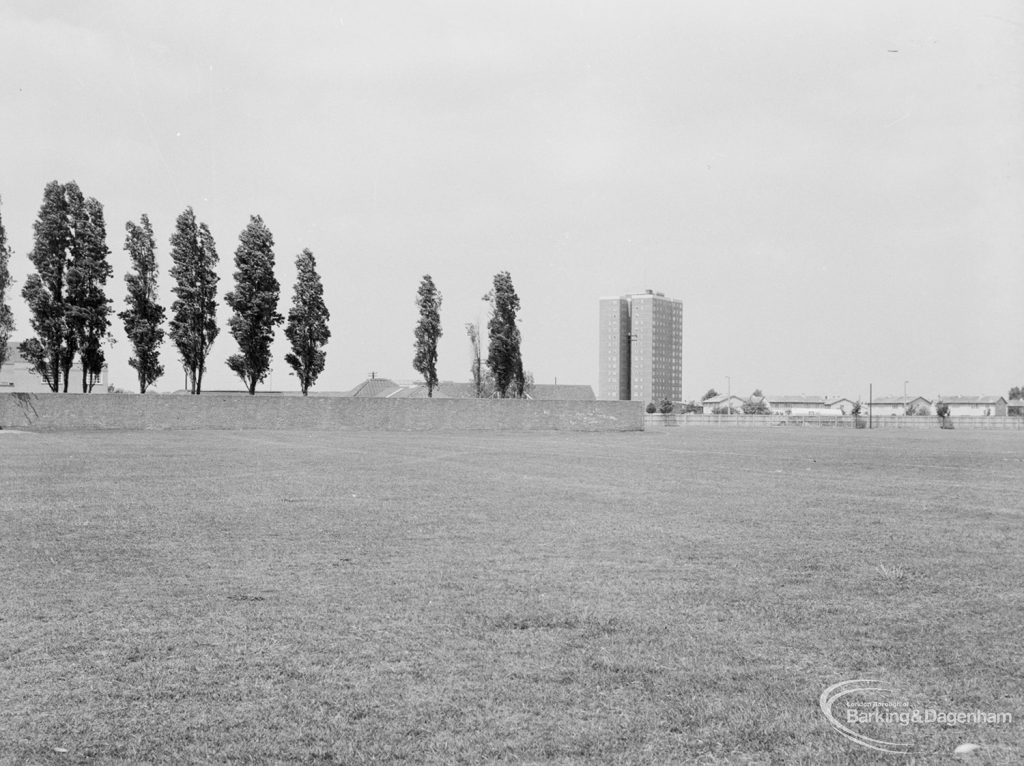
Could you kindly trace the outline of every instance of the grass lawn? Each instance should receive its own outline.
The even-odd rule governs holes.
[[[962,741],[983,746],[963,763],[1024,762],[1024,440],[1019,432],[690,428],[619,434],[191,432],[0,433],[0,763],[308,762],[312,763],[453,762],[778,763],[957,763],[951,752]],[[845,679],[883,679],[915,703],[940,710],[1010,712],[1011,724],[874,728],[875,734],[913,743],[912,755],[888,756],[850,742],[829,726],[817,706],[825,687]]]

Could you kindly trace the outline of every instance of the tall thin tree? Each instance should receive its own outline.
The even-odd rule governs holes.
[[[440,320],[441,294],[429,274],[423,276],[418,291],[416,302],[420,316],[414,332],[415,337],[413,366],[415,370],[421,374],[427,387],[428,397],[432,397],[432,392],[438,385],[437,367],[438,351],[438,342],[443,333]]]
[[[34,228],[34,246],[28,257],[36,270],[28,276],[21,292],[32,314],[30,324],[37,335],[19,344],[19,350],[53,391],[67,391],[70,371],[82,337],[86,337],[85,324],[91,313],[88,300],[95,295],[83,286],[90,280],[94,264],[98,275],[105,261],[97,251],[104,249],[101,205],[94,200],[86,200],[75,181],[64,184],[52,180],[44,189],[43,201]],[[81,311],[75,311],[75,299],[88,301]],[[88,351],[90,362],[95,358],[99,343]]]
[[[307,396],[308,392],[324,369],[326,356],[324,348],[331,336],[328,324],[330,315],[324,301],[321,277],[317,272],[315,259],[310,249],[304,249],[296,259],[297,278],[294,288],[293,303],[289,311],[285,334],[290,342],[292,351],[285,356],[286,363],[291,366],[298,378],[303,396]]]
[[[283,322],[283,318],[277,311],[280,287],[274,273],[273,236],[260,216],[254,215],[240,235],[240,243],[235,253],[235,289],[225,295],[225,301],[235,312],[229,320],[230,332],[238,344],[241,353],[228,357],[227,364],[244,382],[250,395],[254,395],[256,386],[266,378],[271,365],[271,347],[275,327]]]
[[[150,385],[163,375],[164,367],[159,361],[159,347],[163,343],[165,332],[162,326],[165,316],[165,309],[157,303],[157,283],[158,271],[155,253],[156,245],[151,224],[146,214],[142,214],[138,224],[128,220],[125,227],[127,232],[124,248],[129,254],[132,270],[124,275],[127,287],[126,310],[119,314],[133,349],[133,356],[129,358],[129,365],[136,370],[140,393],[144,394]]]
[[[7,301],[13,282],[9,269],[11,251],[7,243],[7,236],[0,214],[0,368],[6,362],[7,358],[10,335],[14,328],[13,313]]]
[[[493,377],[496,391],[501,398],[523,398],[525,391],[525,379],[521,354],[521,335],[516,323],[520,303],[508,271],[503,271],[495,275],[492,289],[483,298],[491,305],[491,316],[488,323],[489,343],[487,365]]]
[[[95,198],[88,198],[75,207],[73,222],[74,235],[67,281],[68,287],[68,322],[74,334],[82,369],[82,393],[89,393],[100,378],[106,360],[102,346],[110,328],[111,300],[105,295],[105,286],[113,271],[108,259],[110,251],[106,243],[106,231],[102,205]]]
[[[206,224],[197,222],[193,209],[189,207],[177,218],[175,231],[170,238],[172,265],[170,272],[176,283],[172,290],[177,297],[171,306],[172,316],[168,332],[178,349],[186,375],[186,382],[191,394],[201,394],[203,374],[206,368],[206,360],[219,331],[216,321],[216,294],[219,278],[215,270],[218,260],[214,240]]]
[[[484,394],[484,380],[483,376],[480,331],[478,325],[473,323],[466,323],[465,328],[470,341],[472,358],[471,365],[471,381],[474,387],[474,397],[481,398]]]

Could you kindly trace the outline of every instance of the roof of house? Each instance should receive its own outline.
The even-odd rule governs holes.
[[[1011,407],[1024,407],[1024,399],[1011,399],[1007,401],[1007,405]]]
[[[378,397],[394,391],[400,387],[391,380],[386,378],[368,378],[349,391],[344,393],[343,396],[365,398]]]
[[[872,405],[897,405],[910,404],[920,400],[931,404],[932,400],[922,396],[908,396],[905,397],[901,396],[879,397],[872,400]]]
[[[941,397],[940,401],[946,404],[995,404],[1001,401],[1006,401],[1004,396],[990,395],[985,395],[981,396],[953,396]]]
[[[774,404],[780,404],[784,403],[789,404],[812,405],[823,405],[828,401],[827,397],[818,395],[777,395],[767,397],[770,402]]]
[[[596,397],[591,386],[582,384],[534,384],[529,393],[530,398],[538,400],[584,401],[594,401]]]
[[[542,384],[533,384],[527,395],[529,398],[537,400],[586,401],[592,401],[596,399],[593,389],[590,385],[574,384]],[[437,390],[443,392],[452,398],[475,398],[475,386],[469,382],[442,381]]]
[[[425,385],[419,384],[417,385],[410,385],[398,386],[395,390],[381,394],[383,398],[417,399],[424,398],[428,398],[428,393]],[[436,387],[435,387],[432,393],[432,398],[437,399],[449,399],[453,397]]]
[[[342,395],[352,397],[410,398],[427,398],[426,386],[421,383],[401,385],[387,378],[370,378]],[[590,385],[560,384],[534,384],[528,394],[528,398],[539,400],[577,400],[592,401],[596,399],[593,389]],[[474,384],[467,382],[441,381],[433,392],[433,397],[446,399],[475,398]]]
[[[8,341],[6,359],[3,366],[14,365],[28,365],[29,363],[20,352],[19,347],[20,343],[16,341]],[[76,357],[72,367],[73,370],[81,371],[81,361]],[[103,368],[108,369],[108,363],[104,361]]]
[[[719,394],[719,395],[702,400],[701,404],[706,405],[722,404],[729,400],[735,400],[741,402],[746,401],[738,395]]]

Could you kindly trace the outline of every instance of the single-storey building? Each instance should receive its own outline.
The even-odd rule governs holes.
[[[843,415],[851,414],[855,403],[856,402],[845,397],[829,398],[826,403],[828,409],[841,411]]]
[[[782,414],[796,412],[807,412],[828,409],[828,398],[820,395],[779,395],[767,397],[770,403],[770,407],[773,412]]]
[[[727,408],[738,413],[742,413],[745,400],[737,395],[727,395],[721,394],[702,401],[703,414],[713,414],[715,410],[723,411]]]
[[[880,397],[872,400],[870,409],[872,417],[901,416],[907,414],[932,414],[932,401],[922,396],[900,396]]]
[[[1013,416],[1024,416],[1024,399],[1012,399],[1007,401],[1007,414]]]
[[[427,398],[427,387],[420,381],[401,383],[386,378],[370,377],[349,391],[345,392],[340,396],[363,398]],[[586,401],[595,401],[596,397],[591,385],[567,384],[535,384],[527,387],[526,398],[537,400]],[[473,384],[466,382],[442,381],[433,389],[432,396],[439,399],[452,399],[475,398],[475,390]]]
[[[1008,402],[1003,396],[951,396],[949,397],[941,397],[939,401],[949,406],[949,416],[954,417],[966,416],[971,417],[1006,416],[1008,412]]]
[[[8,342],[6,360],[0,368],[0,393],[49,393],[51,389],[42,376],[33,371],[29,362],[21,355],[16,342]],[[80,361],[76,361],[69,371],[67,391],[71,393],[82,393],[82,367]],[[98,379],[93,381],[92,393],[107,393],[109,384],[108,379],[108,368],[105,364]]]

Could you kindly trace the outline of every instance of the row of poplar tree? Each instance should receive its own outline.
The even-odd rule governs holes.
[[[71,370],[77,356],[82,368],[81,390],[88,393],[99,379],[105,362],[103,346],[111,325],[112,302],[106,295],[106,284],[112,274],[102,205],[93,197],[85,198],[76,182],[47,184],[34,230],[34,247],[28,256],[34,268],[20,292],[27,303],[35,336],[19,344],[19,352],[54,392],[68,392]],[[219,259],[211,232],[189,206],[178,217],[170,240],[174,299],[165,332],[166,309],[157,302],[156,244],[149,219],[144,213],[138,222],[127,221],[124,248],[130,256],[131,270],[124,276],[127,286],[126,309],[118,314],[134,352],[128,362],[136,370],[141,394],[165,372],[158,353],[167,334],[177,347],[190,393],[200,394],[207,358],[219,333],[216,316]],[[274,329],[285,321],[277,309],[280,286],[274,274],[274,238],[260,216],[254,214],[241,234],[235,254],[235,288],[223,296],[232,313],[227,325],[240,350],[228,358],[227,365],[242,379],[251,395],[269,373]],[[292,346],[284,360],[295,370],[304,396],[325,367],[329,316],[314,256],[307,248],[296,259],[298,276],[284,332]],[[6,235],[0,220],[0,354],[5,354],[13,320],[4,296],[11,283]]]
[[[34,267],[21,292],[29,307],[35,336],[21,343],[18,350],[54,392],[68,392],[75,357],[80,360],[82,392],[90,392],[102,373],[105,360],[103,348],[113,312],[105,287],[112,274],[102,205],[94,198],[85,198],[76,182],[47,184],[34,231],[34,247],[28,256]],[[132,268],[125,276],[127,308],[118,314],[134,352],[128,362],[136,371],[141,394],[164,373],[159,351],[168,333],[178,351],[190,393],[200,394],[208,355],[219,332],[216,316],[219,259],[211,232],[189,206],[178,217],[170,240],[174,299],[166,333],[166,309],[157,302],[158,272],[153,231],[147,215],[126,223],[125,246]],[[251,395],[270,372],[273,330],[285,320],[277,311],[280,286],[274,274],[274,238],[260,216],[254,215],[240,235],[235,255],[235,289],[223,296],[233,313],[227,323],[240,351],[227,359],[227,366],[240,377]],[[484,372],[479,327],[466,324],[473,352],[472,377],[476,396],[523,397],[526,383],[520,349],[521,336],[515,321],[520,303],[507,270],[495,275],[492,289],[482,298],[491,305],[488,353]],[[307,248],[296,257],[297,279],[285,329],[292,350],[284,358],[297,376],[304,396],[325,368],[329,313],[323,299],[323,287],[313,254]],[[441,296],[430,275],[423,276],[416,299],[420,315],[415,331],[413,367],[423,376],[429,397],[438,385],[437,370]],[[0,218],[0,366],[4,363],[14,317],[5,299],[12,283],[8,266],[11,254]]]

